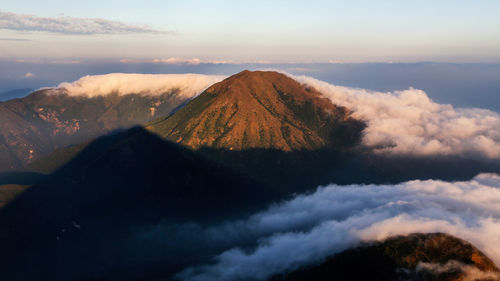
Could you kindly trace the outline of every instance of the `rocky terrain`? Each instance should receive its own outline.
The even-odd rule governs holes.
[[[369,243],[340,253],[329,258],[321,264],[297,270],[286,275],[273,277],[272,281],[327,280],[384,280],[388,281],[395,280],[411,280],[422,281],[426,280],[447,281],[463,281],[468,280],[495,281],[500,280],[500,270],[492,261],[470,243],[446,234],[438,233],[431,234],[415,234],[393,237],[380,242]]]
[[[6,171],[18,169],[59,148],[82,142],[88,139],[103,135],[117,129],[125,129],[139,124],[143,124],[159,116],[166,115],[187,99],[179,96],[173,91],[156,96],[140,95],[124,95],[112,94],[92,97],[67,95],[63,89],[47,89],[37,91],[24,98],[11,100],[0,103],[0,160],[0,171]]]
[[[243,71],[211,86],[196,99],[190,102],[174,115],[156,120],[146,125],[147,129],[165,138],[195,149],[206,147],[233,150],[241,150],[255,148],[289,151],[309,150],[327,147],[340,147],[355,144],[363,127],[363,123],[350,117],[349,109],[335,105],[315,90],[304,86],[286,75],[277,72]]]

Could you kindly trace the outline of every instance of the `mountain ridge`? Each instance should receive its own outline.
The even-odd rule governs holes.
[[[270,281],[342,280],[349,281],[381,280],[390,281],[406,280],[425,281],[431,280],[440,281],[460,281],[471,280],[496,281],[500,279],[500,269],[488,257],[473,245],[466,241],[444,233],[411,233],[413,234],[390,237],[382,241],[365,243],[357,247],[348,249],[330,257],[319,264],[298,269],[286,274],[273,277]]]
[[[277,149],[285,151],[308,150],[330,146],[351,146],[359,141],[364,124],[352,118],[348,109],[336,105],[312,88],[308,88],[284,74],[268,71],[252,71],[245,70],[211,86],[173,115],[158,119],[146,125],[147,129],[165,138],[195,149],[203,147],[224,148],[231,150],[240,150],[252,148]]]
[[[158,116],[167,115],[187,99],[179,96],[175,90],[159,95],[150,96],[135,94],[122,95],[114,94],[92,97],[68,95],[64,89],[43,89],[35,92],[23,98],[0,102],[0,160],[0,171],[6,171],[19,169],[41,157],[50,153],[56,149],[88,140],[121,128],[128,128],[148,122]]]

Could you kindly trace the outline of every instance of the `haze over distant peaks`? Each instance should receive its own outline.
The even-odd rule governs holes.
[[[1,93],[0,94],[0,102],[5,101],[16,98],[21,98],[25,96],[33,91],[33,89],[28,88],[25,88],[21,89],[16,89]]]
[[[192,148],[210,147],[237,150],[252,148],[270,148],[286,151],[317,148],[331,146],[342,146],[356,144],[364,124],[350,117],[349,109],[337,106],[314,89],[306,87],[284,74],[266,71],[243,71],[211,86],[195,99],[171,116],[157,120],[148,125],[147,129],[159,135]]]

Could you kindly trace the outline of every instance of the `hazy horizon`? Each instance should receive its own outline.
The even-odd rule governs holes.
[[[417,62],[422,61],[500,63],[500,20],[496,14],[500,9],[500,3],[495,1],[396,1],[392,0],[378,1],[359,0],[355,2],[342,0],[336,1],[237,1],[217,0],[209,3],[202,1],[102,1],[90,0],[86,2],[54,0],[44,1],[42,5],[33,0],[3,1],[0,11],[0,59],[73,61],[89,59],[106,60],[127,60],[167,62],[171,59],[192,62],[229,62],[234,63],[257,62],[286,63],[367,62]]]
[[[298,75],[307,75],[337,85],[383,91],[403,90],[411,87],[423,90],[435,101],[461,107],[477,107],[500,111],[500,21],[495,12],[500,10],[500,2],[488,1],[398,1],[326,1],[234,1],[219,0],[208,3],[203,1],[102,1],[69,2],[60,0],[44,1],[43,5],[31,0],[3,2],[0,11],[0,93],[15,89],[48,87],[77,80],[83,76],[113,73],[135,73],[152,74],[189,73],[229,75],[245,70],[276,69]]]
[[[147,74],[192,73],[222,75],[229,76],[245,69],[254,70],[271,70],[275,69],[296,75],[307,75],[340,86],[354,87],[380,91],[394,91],[407,89],[411,87],[425,91],[435,101],[441,103],[449,103],[456,107],[473,107],[489,109],[500,113],[500,64],[467,64],[424,62],[418,63],[343,63],[283,64],[256,63],[250,64],[216,63],[193,63],[179,62],[171,63],[131,62],[107,62],[91,61],[67,63],[56,62],[22,61],[0,61],[0,65],[5,66],[0,69],[0,93],[15,89],[30,88],[35,90],[44,87],[54,87],[63,82],[73,82],[86,75],[96,75],[112,73],[140,73]]]

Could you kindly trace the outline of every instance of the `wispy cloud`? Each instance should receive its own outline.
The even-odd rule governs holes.
[[[60,64],[64,65],[73,64],[79,64],[83,62],[79,60],[57,60],[37,59],[15,59],[14,62],[18,63],[37,64]]]
[[[158,64],[179,65],[189,65],[212,64],[270,64],[274,63],[271,61],[257,60],[253,61],[241,60],[228,60],[210,59],[190,58],[170,57],[165,58],[157,58],[145,60],[143,59],[134,59],[124,58],[119,61],[122,63],[127,63],[131,64],[136,63],[149,63]]]
[[[153,63],[170,64],[185,64],[190,65],[209,64],[233,64],[236,62],[229,60],[204,60],[197,58],[193,58],[189,59],[181,58],[171,57],[169,58],[161,58],[153,59],[152,61]]]
[[[96,18],[77,18],[65,16],[57,17],[39,17],[32,15],[19,14],[8,12],[0,12],[0,29],[4,29],[20,31],[38,31],[65,34],[83,35],[102,34],[125,34],[140,33],[163,34],[172,34],[172,31],[165,31],[157,30],[147,26],[129,24],[122,22]]]
[[[0,41],[33,41],[33,40],[21,38],[0,38]]]
[[[23,75],[23,78],[33,78],[37,76],[31,72],[27,72],[27,73]]]
[[[153,63],[172,64],[182,64],[197,65],[203,62],[199,59],[198,58],[186,59],[171,57],[169,58],[157,59],[153,59],[152,61]]]
[[[238,62],[231,60],[215,60],[195,58],[187,58],[171,57],[166,58],[142,59],[135,59],[125,58],[118,60],[122,63],[128,64],[145,63],[161,64],[176,65],[189,65],[212,64],[240,64],[245,62]]]

